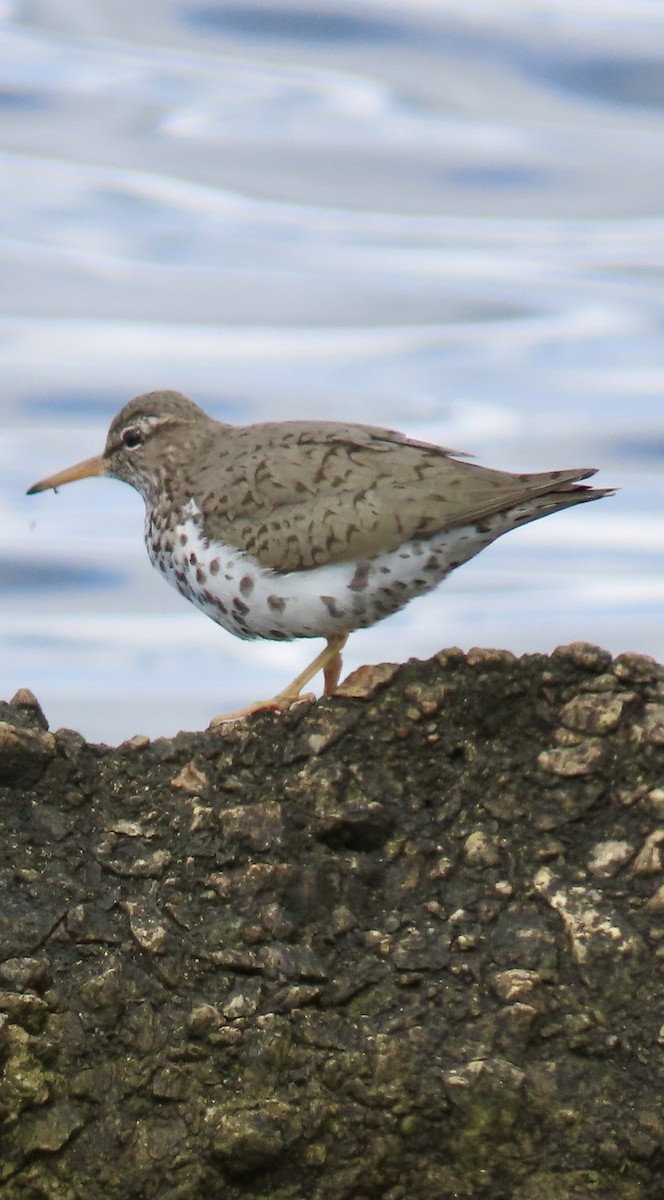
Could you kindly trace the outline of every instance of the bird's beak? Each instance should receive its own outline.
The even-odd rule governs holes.
[[[56,490],[61,485],[80,479],[101,475],[105,474],[105,458],[100,455],[85,460],[81,462],[32,485],[26,493],[30,495],[50,489]]]

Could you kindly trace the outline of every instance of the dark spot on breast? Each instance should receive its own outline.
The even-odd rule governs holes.
[[[203,597],[209,605],[217,608],[222,613],[226,615],[228,611],[227,608],[221,600],[208,590],[203,591]]]
[[[254,578],[250,575],[244,575],[240,581],[239,586],[241,593],[245,596],[251,595],[255,585]]]
[[[203,568],[199,566],[196,571],[196,579],[198,583],[203,584],[207,581],[207,574]]]
[[[187,544],[188,540],[188,535],[187,535],[183,533],[179,535],[179,541],[180,545],[184,547]]]
[[[267,597],[268,606],[275,611],[282,612],[286,606],[286,599],[276,595],[271,595]]]
[[[360,591],[365,589],[368,585],[368,580],[370,567],[368,562],[359,562],[352,578],[348,586],[352,591]]]
[[[233,599],[233,608],[236,613],[240,613],[242,615],[246,615],[249,611],[249,606],[244,603],[238,596]]]
[[[197,557],[195,553],[192,552],[189,557],[189,562],[190,560],[191,565],[196,565],[197,561]]]
[[[220,566],[219,560],[216,558],[210,562],[209,566],[209,570],[212,575],[215,575],[219,572]]]
[[[335,618],[342,618],[345,614],[345,610],[340,608],[335,597],[331,596],[321,595],[320,599],[327,609],[330,615]]]

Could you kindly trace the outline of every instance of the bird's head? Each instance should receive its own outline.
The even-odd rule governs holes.
[[[84,460],[35,484],[28,489],[28,494],[38,493],[76,480],[98,476],[108,476],[122,480],[132,485],[146,498],[163,483],[164,477],[181,462],[191,442],[196,440],[212,420],[196,405],[181,393],[170,391],[157,391],[136,397],[127,404],[112,421],[102,454]]]

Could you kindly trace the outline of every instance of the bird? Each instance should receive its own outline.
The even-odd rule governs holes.
[[[371,626],[403,608],[411,599],[431,591],[451,572],[508,531],[565,508],[611,495],[614,490],[579,483],[596,473],[596,467],[517,474],[470,463],[467,455],[378,426],[323,420],[287,420],[234,425],[215,420],[179,391],[157,390],[132,398],[111,422],[103,452],[31,485],[29,495],[89,477],[108,476],[128,483],[142,495],[145,505],[145,542],[150,560],[170,584],[215,622],[239,638],[286,641],[303,638],[325,638],[325,648],[277,695],[212,719],[211,725],[265,711],[284,711],[300,700],[313,698],[303,689],[322,671],[324,698],[335,694],[342,671],[342,651],[351,632]]]

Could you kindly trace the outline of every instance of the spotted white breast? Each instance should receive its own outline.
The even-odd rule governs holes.
[[[216,622],[238,637],[286,640],[303,637],[322,637],[369,626],[402,608],[412,598],[432,590],[453,568],[468,560],[498,536],[526,518],[518,509],[489,518],[479,530],[471,524],[426,539],[407,542],[397,550],[360,561],[344,562],[283,574],[264,568],[248,554],[207,539],[202,532],[203,515],[192,498],[182,510],[175,526],[162,524],[154,510],[146,510],[145,539],[150,559],[170,584]]]

